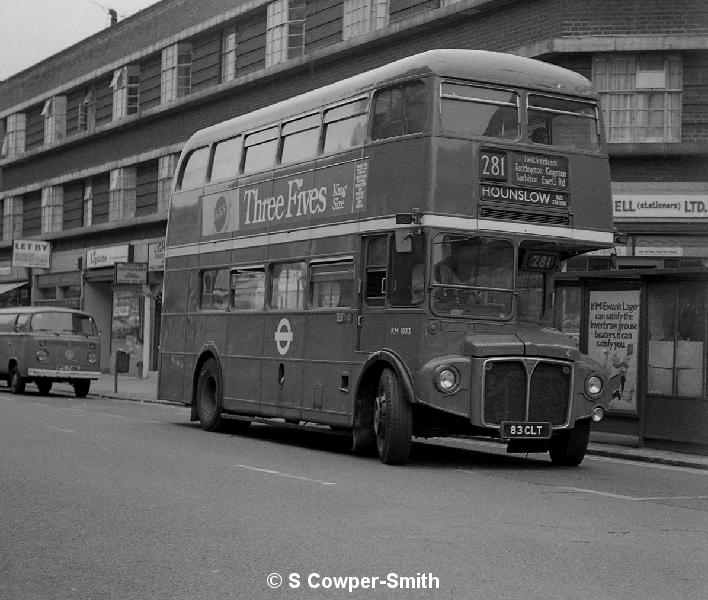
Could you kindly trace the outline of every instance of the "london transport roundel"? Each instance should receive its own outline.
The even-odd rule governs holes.
[[[293,335],[290,323],[287,318],[282,318],[276,328],[274,339],[275,339],[277,349],[280,355],[286,355],[290,347],[290,345],[293,339]]]

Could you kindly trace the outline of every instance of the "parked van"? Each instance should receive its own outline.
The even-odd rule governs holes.
[[[0,310],[0,379],[5,379],[14,394],[23,394],[27,382],[35,382],[40,394],[47,395],[53,383],[63,381],[72,384],[76,397],[85,397],[88,393],[91,381],[100,378],[100,343],[99,332],[94,320],[88,313],[62,307],[14,307]]]

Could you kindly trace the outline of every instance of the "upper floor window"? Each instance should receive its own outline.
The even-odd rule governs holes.
[[[23,197],[19,196],[14,197],[6,197],[3,202],[3,224],[2,231],[3,239],[9,240],[23,236]]]
[[[374,99],[373,120],[371,139],[374,140],[414,133],[418,133],[424,130],[427,119],[428,106],[426,86],[421,80],[395,87],[378,91]]]
[[[244,153],[245,155],[243,169],[243,173],[253,172],[272,168],[275,162],[278,145],[278,127],[272,127],[267,129],[250,134],[245,137],[244,146]]]
[[[527,118],[528,122],[527,131],[528,142],[546,144],[573,149],[594,150],[599,146],[599,131],[597,109],[595,105],[589,103],[548,96],[529,94],[528,99]]]
[[[209,158],[209,148],[205,146],[191,151],[183,163],[178,184],[178,189],[191,189],[204,184],[206,180],[206,175]]]
[[[43,233],[57,232],[62,230],[63,213],[63,187],[60,185],[47,187],[42,189],[41,204],[41,229]]]
[[[164,48],[162,52],[161,83],[161,103],[168,102],[189,94],[191,89],[192,46],[190,42],[182,42]]]
[[[281,163],[286,163],[309,159],[315,157],[318,149],[320,133],[320,114],[311,115],[285,123],[282,128],[282,140]]]
[[[178,158],[178,154],[169,154],[158,158],[158,179],[157,210],[158,213],[164,212],[168,210],[172,182],[175,171]]]
[[[210,181],[216,181],[226,179],[232,179],[237,176],[241,153],[241,148],[242,138],[240,136],[220,141],[214,145]]]
[[[128,115],[137,113],[139,108],[139,97],[140,69],[139,65],[127,65],[115,70],[110,86],[113,91],[113,118],[118,119]]]
[[[90,227],[93,223],[93,186],[92,181],[90,178],[84,181],[82,211],[83,209],[83,217],[82,222],[84,227]]]
[[[25,149],[26,123],[26,115],[23,113],[15,113],[7,117],[5,121],[5,131],[2,143],[1,157],[11,157],[23,153]]]
[[[110,171],[109,202],[109,221],[116,221],[134,217],[136,206],[136,167],[125,167],[116,169]]]
[[[49,144],[64,138],[66,134],[66,107],[67,105],[65,96],[55,96],[45,101],[42,112],[44,120],[44,143]]]
[[[625,55],[597,56],[593,58],[592,79],[600,96],[608,141],[616,143],[647,142],[680,142],[681,133],[682,64],[680,55]]]
[[[235,26],[230,26],[223,31],[222,38],[222,82],[228,81],[234,79],[236,75],[237,49],[237,30]]]
[[[305,0],[276,0],[268,4],[267,9],[266,54],[266,67],[282,62],[290,58],[301,56],[304,52],[305,28]]]
[[[93,131],[96,123],[96,96],[94,88],[89,88],[86,92],[83,99],[79,105],[78,110],[78,131]]]
[[[344,0],[343,7],[343,39],[347,39],[368,33],[384,27],[388,24],[389,14],[389,0]]]

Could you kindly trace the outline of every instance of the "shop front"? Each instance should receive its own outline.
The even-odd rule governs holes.
[[[612,375],[613,397],[606,419],[595,428],[598,432],[617,436],[644,445],[708,455],[708,397],[707,386],[708,356],[706,345],[708,338],[708,268],[687,268],[575,273],[558,276],[556,283],[556,325],[576,338],[580,349],[606,366]]]

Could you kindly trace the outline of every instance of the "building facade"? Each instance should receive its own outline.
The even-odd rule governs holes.
[[[593,81],[601,97],[610,153],[616,227],[628,241],[612,254],[578,258],[573,268],[583,270],[706,267],[708,263],[708,3],[701,0],[421,0],[164,0],[0,83],[0,209],[0,303],[62,304],[82,307],[95,315],[104,336],[103,365],[117,349],[131,354],[130,370],[137,375],[157,367],[165,225],[170,183],[182,144],[198,129],[431,47],[472,48],[509,52],[544,60],[575,70]],[[16,241],[49,241],[52,255],[48,268],[26,268],[12,262]],[[702,332],[701,394],[705,402],[705,315]],[[697,290],[694,304],[705,313],[706,291]],[[137,264],[121,280],[117,269]]]

